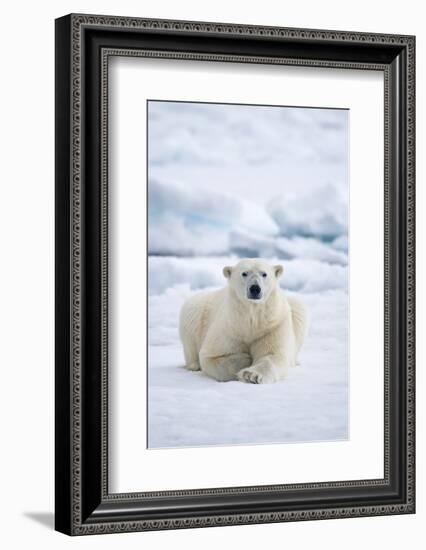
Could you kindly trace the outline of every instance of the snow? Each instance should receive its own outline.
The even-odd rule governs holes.
[[[332,185],[324,185],[312,192],[306,193],[301,193],[296,197],[279,196],[273,199],[268,206],[268,211],[280,227],[280,232],[285,235],[300,235],[313,236],[324,239],[333,239],[345,234],[347,230],[347,197],[340,195]],[[322,205],[319,210],[318,204]]]
[[[178,336],[177,321],[179,309],[185,299],[191,292],[187,285],[175,285],[162,294],[150,297],[149,356],[149,399],[148,424],[149,448],[193,446],[337,440],[347,439],[347,353],[347,324],[341,321],[347,317],[347,295],[341,290],[327,291],[317,294],[303,295],[312,315],[312,325],[309,336],[300,356],[300,365],[290,370],[287,380],[271,385],[254,385],[237,382],[219,383],[200,372],[189,372],[183,366],[183,355]]]
[[[149,182],[149,219],[148,246],[151,254],[173,254],[186,256],[209,252],[215,254],[226,252],[229,246],[229,232],[234,228],[240,228],[244,231],[251,232],[255,231],[264,235],[274,235],[278,233],[278,226],[264,208],[243,198],[236,197],[224,192],[205,190],[199,195],[195,193],[193,187],[186,188],[182,185],[152,178]]]
[[[231,265],[238,261],[238,255],[228,256],[194,257],[184,258],[176,257],[150,256],[148,260],[149,294],[160,294],[177,284],[187,284],[190,289],[197,290],[212,286],[221,287],[226,283],[222,273],[222,268],[226,265]],[[305,292],[316,292],[334,289],[347,289],[347,267],[313,259],[306,259],[296,258],[282,262],[280,258],[268,256],[268,261],[274,264],[283,263],[284,267],[284,275],[280,282],[281,286],[292,291]]]
[[[331,162],[344,163],[347,144],[346,124],[348,111],[324,109],[296,109],[271,106],[256,106],[165,102],[149,101],[149,166],[176,164],[193,165],[247,165],[265,164],[278,161],[285,163],[292,157],[300,163]]]
[[[343,110],[200,104],[149,101],[148,151],[149,159],[148,184],[148,283],[149,299],[148,322],[149,351],[148,372],[148,443],[151,448],[191,446],[303,442],[347,439],[348,435],[348,202],[347,164],[348,112]],[[221,268],[237,262],[240,257],[261,257],[284,266],[284,275],[280,283],[286,293],[299,296],[308,306],[311,314],[311,328],[300,357],[300,366],[290,370],[287,380],[273,385],[252,385],[239,382],[219,383],[200,372],[190,372],[183,368],[183,355],[178,333],[178,316],[181,305],[188,296],[200,290],[219,288],[225,284]]]
[[[230,234],[229,241],[231,250],[242,256],[253,257],[268,257],[275,256],[281,259],[287,260],[300,257],[317,260],[334,264],[347,265],[347,255],[345,252],[343,241],[339,241],[342,237],[337,238],[333,243],[334,249],[321,241],[316,239],[297,236],[290,238],[283,237],[269,238],[235,231]]]

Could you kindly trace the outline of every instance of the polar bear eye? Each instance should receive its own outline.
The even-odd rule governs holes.
[[[267,277],[267,273],[263,272],[262,275],[263,278],[266,278]]]
[[[241,276],[242,274],[242,277],[247,277],[248,273],[246,272],[242,272]]]

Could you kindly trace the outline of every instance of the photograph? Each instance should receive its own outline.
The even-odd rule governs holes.
[[[148,277],[147,445],[149,449],[215,446],[328,442],[349,440],[349,183],[349,109],[312,106],[259,105],[149,99],[147,103],[147,222]]]

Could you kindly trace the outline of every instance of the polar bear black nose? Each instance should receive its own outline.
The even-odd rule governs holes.
[[[261,290],[260,286],[257,284],[252,284],[249,289],[252,296],[256,297],[260,294]]]

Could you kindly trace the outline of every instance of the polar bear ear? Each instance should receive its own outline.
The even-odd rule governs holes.
[[[230,278],[232,273],[232,267],[230,266],[225,266],[223,269],[223,274],[225,277],[226,278]]]
[[[275,265],[274,267],[274,271],[276,278],[278,278],[282,276],[283,272],[283,266],[279,265]]]

